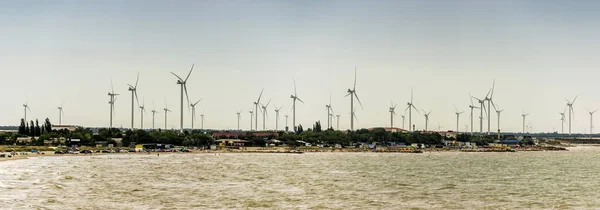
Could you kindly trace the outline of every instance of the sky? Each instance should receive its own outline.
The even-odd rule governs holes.
[[[533,132],[561,131],[560,113],[565,109],[566,101],[578,96],[574,106],[573,132],[590,132],[590,115],[585,111],[600,108],[600,97],[595,90],[600,73],[600,26],[599,1],[510,0],[504,1],[459,0],[451,1],[355,1],[351,0],[309,1],[222,0],[218,1],[102,1],[82,0],[32,1],[3,1],[0,6],[0,85],[3,95],[0,105],[0,125],[17,125],[24,114],[23,104],[27,102],[31,109],[27,118],[44,120],[47,116],[54,124],[58,123],[58,107],[62,102],[64,109],[63,123],[92,127],[109,127],[109,93],[112,79],[115,92],[120,94],[115,104],[114,126],[130,127],[131,114],[131,92],[127,91],[127,84],[134,84],[139,71],[138,97],[148,107],[144,119],[144,128],[152,128],[152,108],[157,109],[155,127],[164,127],[164,106],[174,111],[168,114],[167,128],[179,128],[180,87],[171,72],[184,76],[195,63],[187,85],[190,101],[202,100],[197,106],[196,128],[200,127],[200,114],[205,113],[204,129],[237,129],[237,110],[242,110],[240,128],[249,129],[250,111],[263,88],[262,101],[272,100],[268,110],[267,129],[275,129],[274,105],[281,106],[279,128],[285,127],[285,114],[290,116],[288,125],[292,125],[291,98],[296,80],[298,97],[306,103],[297,103],[297,123],[306,128],[318,120],[326,127],[328,114],[325,107],[330,98],[334,113],[341,115],[339,129],[350,128],[350,97],[345,97],[348,88],[352,88],[355,68],[357,73],[356,91],[362,103],[356,110],[355,128],[390,126],[390,104],[397,104],[394,127],[402,127],[401,117],[405,112],[412,88],[414,92],[414,105],[421,111],[431,111],[428,130],[456,130],[455,106],[464,113],[460,115],[459,132],[469,127],[469,94],[484,98],[495,80],[494,102],[501,110],[501,131],[522,131],[522,112],[530,113],[525,120]],[[425,117],[413,111],[412,122],[418,130],[425,129]],[[184,106],[184,127],[191,128],[191,112]],[[135,108],[135,127],[140,128],[140,110]],[[497,130],[497,115],[492,114],[491,130]],[[479,111],[474,110],[474,127],[478,130]]]

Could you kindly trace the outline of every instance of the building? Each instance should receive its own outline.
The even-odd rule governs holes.
[[[66,129],[71,132],[73,132],[80,126],[72,125],[52,125],[52,130],[61,130]]]
[[[371,131],[376,128],[382,128],[386,130],[384,131],[395,133],[408,133],[408,131],[404,129],[396,127],[372,127],[374,128],[370,128],[367,130]]]

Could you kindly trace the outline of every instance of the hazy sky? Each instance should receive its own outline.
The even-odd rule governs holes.
[[[429,129],[456,129],[455,105],[461,110],[460,131],[469,123],[469,93],[483,98],[496,79],[495,101],[504,111],[501,116],[502,131],[522,131],[521,109],[531,113],[526,120],[535,132],[561,130],[560,115],[566,104],[565,98],[579,97],[574,105],[573,132],[589,131],[589,115],[585,110],[600,108],[600,97],[595,90],[600,73],[600,26],[600,1],[483,1],[479,0],[463,1],[267,1],[261,0],[241,1],[3,1],[0,5],[0,86],[4,95],[0,106],[0,125],[16,125],[23,116],[23,104],[27,100],[31,108],[28,119],[49,117],[53,122],[58,123],[58,106],[64,101],[64,123],[88,126],[108,126],[110,77],[119,96],[116,105],[115,126],[129,127],[131,96],[126,84],[135,82],[136,74],[140,71],[139,98],[149,107],[143,127],[152,127],[151,109],[163,110],[165,103],[174,111],[169,114],[168,128],[179,127],[179,87],[170,71],[184,76],[194,62],[196,66],[188,82],[190,100],[204,99],[197,106],[198,121],[202,112],[206,115],[205,128],[234,129],[237,125],[236,110],[242,109],[241,127],[248,130],[250,123],[249,110],[263,87],[263,99],[283,108],[280,117],[280,128],[285,124],[284,114],[291,114],[291,96],[295,77],[299,96],[305,103],[297,105],[297,122],[307,128],[317,120],[326,125],[326,105],[331,94],[334,111],[341,114],[340,129],[349,129],[350,98],[344,96],[353,83],[354,67],[358,70],[357,92],[365,109],[358,108],[356,127],[390,126],[389,101],[398,103],[397,114],[403,114],[410,96],[410,86],[414,88],[414,104],[420,109],[432,110]],[[270,106],[267,128],[275,128],[275,108]],[[423,115],[413,114],[413,122],[417,129],[424,129]],[[164,127],[164,114],[162,110],[156,117],[156,127]],[[185,107],[184,127],[190,127],[190,114]],[[139,111],[136,107],[135,125],[139,128]],[[479,114],[476,109],[474,126],[478,129]],[[402,120],[398,115],[394,125],[401,128]],[[496,114],[492,118],[492,130],[496,130]]]

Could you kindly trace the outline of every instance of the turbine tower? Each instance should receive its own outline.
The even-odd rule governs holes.
[[[394,115],[398,115],[395,113],[395,109],[397,105],[394,105],[392,101],[391,104],[390,108],[389,106],[390,118],[391,122],[390,124],[391,126],[389,127],[393,128],[393,126],[394,118],[393,120]]]
[[[204,130],[204,118],[205,120],[204,110],[203,113],[201,115],[201,130]]]
[[[337,116],[336,114],[337,121],[336,126],[338,131],[339,129],[339,120],[341,115],[339,113]]]
[[[146,114],[145,106],[145,102],[143,102],[143,103],[140,107],[139,105],[140,111],[141,120],[140,125],[140,129],[144,130],[142,129],[144,129],[143,125],[144,119],[143,121],[144,115],[145,112]]]
[[[487,133],[489,136],[490,132],[490,128],[491,122],[490,124],[491,116],[491,107],[494,106],[495,106],[492,99],[494,91],[495,85],[495,80],[494,80],[492,89],[490,89],[490,90],[484,99],[484,101],[487,101],[488,103],[487,114],[488,118],[487,127],[488,125]]]
[[[134,95],[136,100],[139,107],[139,102],[137,94],[137,87],[139,80],[139,72],[138,72],[136,81],[135,86],[133,86],[129,84],[126,84],[129,86],[128,91],[131,91],[131,112],[131,130],[135,129],[134,128]]]
[[[295,78],[293,79],[294,85],[294,95],[291,95],[290,98],[292,98],[293,102],[293,108],[292,106],[293,113],[292,117],[293,121],[293,129],[295,133],[297,131],[296,124],[296,99],[304,104],[304,103],[299,97],[298,99],[296,87]]]
[[[24,114],[25,112],[24,116],[24,120],[27,125],[27,110],[31,111],[28,105],[28,104],[27,100],[25,104],[23,104],[24,110]]]
[[[166,131],[167,129],[167,116],[168,112],[171,112],[171,110],[169,110],[165,102],[165,108],[163,109],[165,113],[165,120],[164,125]]]
[[[194,128],[194,119],[196,118],[195,115],[196,117],[195,112],[195,106],[203,99],[200,99],[194,103],[190,104],[192,111],[192,115],[191,119],[192,118],[191,127],[192,131]]]
[[[525,121],[526,115],[527,117],[530,113],[525,114],[523,110],[522,111],[522,115],[521,115],[523,119],[523,133],[525,133]]]
[[[350,96],[351,98],[351,109],[350,116],[351,114],[350,126],[350,130],[354,131],[354,124],[355,114],[354,101],[354,97],[356,97],[356,98],[359,103],[361,107],[361,109],[363,108],[362,104],[356,92],[356,78],[357,80],[356,71],[357,73],[356,68],[355,66],[355,71],[354,84],[353,89],[348,89],[347,92],[348,94],[344,97]]]
[[[425,122],[425,131],[428,131],[428,126],[429,116],[431,112],[431,110],[428,114],[424,109],[423,112],[424,110]]]
[[[256,115],[255,122],[255,130],[258,130],[258,109],[260,102],[261,96],[262,98],[262,94],[264,90],[265,89],[262,89],[260,94],[256,102],[252,102],[254,103],[255,109],[254,114]],[[251,129],[252,131],[252,126]]]
[[[185,80],[180,77],[174,73],[172,72],[170,73],[177,77],[177,84],[180,85],[181,91],[180,111],[180,132],[183,133],[183,100],[184,92],[185,90],[185,95],[187,99],[188,105],[189,103],[189,98],[188,96],[186,83],[189,78],[194,67],[194,64],[193,64]]]
[[[251,116],[250,121],[250,130],[252,130],[253,126],[252,128],[253,125],[252,124],[254,115],[254,111],[250,110],[249,112]]]
[[[456,133],[458,133],[459,127],[459,118],[460,114],[464,113],[464,111],[459,112],[456,106],[455,107],[456,113],[455,111],[457,124],[456,127],[457,125],[456,129]]]
[[[471,105],[469,105],[470,111],[471,109],[470,116],[470,124],[471,122],[470,129],[470,133],[473,133],[473,109],[478,109],[481,107],[477,107],[473,105],[473,96],[472,96],[469,94],[471,102]]]
[[[269,105],[271,100],[270,99],[266,105],[261,104],[261,111],[263,114],[263,130],[266,130],[266,117],[268,117],[267,110],[268,105]]]
[[[333,123],[332,122],[332,116],[331,118],[333,111],[331,103],[331,93],[330,95],[330,100],[328,105],[326,105],[327,113],[327,129],[331,128]]]
[[[567,104],[569,111],[568,109],[569,113],[569,134],[571,134],[571,130],[572,120],[571,122],[572,116],[574,119],[574,116],[571,115],[574,115],[573,106],[573,105],[577,98],[577,96],[572,100],[574,101],[570,101],[567,99],[565,97],[565,100],[567,100]]]
[[[596,109],[597,110],[591,111],[587,110],[590,115],[590,135],[593,135],[593,114],[598,110]]]
[[[64,115],[63,108],[63,104],[61,101],[61,105],[58,107],[59,113],[59,125],[62,125],[62,116]]]
[[[240,124],[241,114],[241,110],[240,110],[236,112],[237,116],[237,130],[240,130]]]
[[[288,127],[288,116],[286,113],[285,117],[286,119],[286,123],[285,124],[287,129]],[[286,129],[286,131],[287,131],[287,130]]]
[[[497,125],[498,129],[497,129],[499,133],[501,131],[500,126],[500,115],[503,110],[504,112],[504,109],[500,110],[496,109],[496,106],[494,106],[494,108],[497,114],[497,119],[498,117],[497,122],[498,120]]]
[[[483,133],[483,120],[484,116],[483,118],[484,109],[486,109],[485,106],[485,100],[486,99],[482,100],[476,97],[470,96],[473,98],[477,100],[478,100],[478,101],[480,105],[480,133]],[[489,119],[489,116],[488,117]]]
[[[407,103],[408,107],[405,109],[405,113],[408,109],[409,115],[409,131],[414,131],[413,127],[412,126],[412,109],[414,109],[420,114],[421,114],[415,106],[414,107],[413,100],[413,90],[411,86],[411,97],[410,102]]]
[[[276,109],[275,107],[276,117],[276,129],[274,130],[278,131],[278,126],[279,112],[283,106],[280,106],[278,109],[275,105]]]
[[[154,108],[151,110],[152,114],[152,128],[154,131],[155,127],[155,115],[158,111],[157,112]]]
[[[111,78],[111,92],[108,93],[108,95],[110,98],[109,105],[110,103],[110,117],[109,128],[109,132],[112,128],[113,120],[114,107],[114,103],[116,100],[117,99],[116,96],[120,95],[114,92],[114,90],[112,80]]]
[[[405,115],[401,115],[402,121],[402,129],[405,129]]]

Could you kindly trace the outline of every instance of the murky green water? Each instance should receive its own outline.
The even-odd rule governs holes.
[[[600,209],[600,148],[576,148],[566,152],[469,153],[381,154],[367,153],[273,154],[198,154],[126,155],[79,156],[46,157],[0,162],[0,209],[25,209],[29,208],[66,209],[228,209],[264,208],[269,209],[405,209],[412,208],[435,209],[560,209],[571,208]]]

